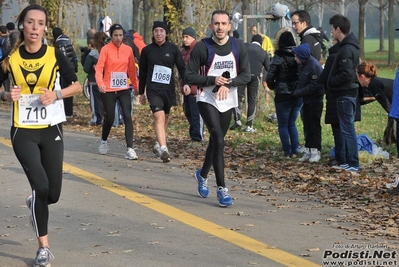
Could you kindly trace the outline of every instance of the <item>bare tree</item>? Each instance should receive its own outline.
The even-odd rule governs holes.
[[[359,4],[359,22],[358,37],[360,44],[360,52],[359,54],[360,58],[364,58],[364,45],[365,27],[365,7],[368,0],[358,0]]]
[[[389,19],[391,20],[388,20],[389,42],[388,62],[389,65],[393,65],[394,64],[395,52],[394,42],[395,38],[395,30],[394,19]],[[396,0],[389,0],[388,5],[388,17],[390,18],[394,18],[394,1]]]
[[[388,0],[378,0],[377,3],[370,2],[369,4],[373,7],[378,9],[379,11],[379,38],[380,42],[379,47],[379,51],[381,52],[385,50],[384,42],[385,30],[385,19],[386,15],[385,13],[388,7]]]

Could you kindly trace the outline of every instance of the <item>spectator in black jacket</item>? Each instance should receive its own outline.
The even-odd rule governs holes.
[[[356,68],[359,63],[359,53],[360,45],[356,36],[350,32],[350,28],[351,24],[349,19],[343,15],[337,14],[330,18],[331,32],[332,38],[336,39],[340,41],[339,48],[329,74],[327,82],[328,89],[336,99],[337,111],[338,119],[344,143],[343,149],[345,157],[340,165],[334,166],[336,168],[356,172],[360,169],[359,164],[357,138],[354,124],[358,95],[359,86],[356,74]]]
[[[297,33],[300,38],[301,44],[306,43],[310,44],[311,55],[319,61],[320,61],[321,57],[321,45],[323,41],[320,32],[316,28],[311,25],[311,18],[309,13],[305,10],[298,10],[291,13],[292,27]]]
[[[321,158],[320,154],[321,148],[321,135],[322,131],[320,123],[323,107],[323,99],[324,93],[323,86],[318,83],[317,79],[322,72],[322,68],[320,64],[314,57],[310,55],[310,47],[308,43],[305,43],[293,49],[296,61],[300,66],[299,79],[298,86],[293,93],[293,96],[298,98],[302,97],[303,101],[303,120],[304,128],[307,134],[305,137],[305,154],[298,160],[301,161],[318,162]]]
[[[62,29],[57,27],[54,27],[52,32],[53,34],[54,41],[54,45],[57,49],[61,50],[64,54],[69,60],[71,65],[74,69],[76,74],[78,72],[78,68],[77,57],[71,42],[68,36],[64,35]],[[73,117],[73,97],[67,97],[69,98],[64,98],[64,102],[65,114],[67,118],[69,118]],[[62,77],[61,78],[61,84],[62,88],[65,88],[69,85],[64,82],[64,81]]]
[[[270,89],[274,91],[275,95],[274,99],[277,117],[278,126],[278,130],[284,154],[282,155],[285,157],[297,157],[298,151],[298,133],[296,125],[296,120],[303,103],[301,98],[296,98],[292,96],[293,91],[297,88],[298,78],[297,64],[292,50],[296,45],[294,38],[290,30],[284,28],[277,32],[276,37],[275,54],[272,60],[266,79],[267,84]]]

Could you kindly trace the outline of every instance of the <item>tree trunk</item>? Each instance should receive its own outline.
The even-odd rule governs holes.
[[[359,0],[359,26],[358,37],[360,45],[360,51],[359,55],[361,59],[364,59],[364,37],[365,33],[364,29],[365,21],[365,7],[368,0]]]
[[[389,65],[393,65],[394,64],[395,52],[394,42],[395,38],[395,34],[394,19],[389,19],[388,21],[389,41],[388,63]],[[389,18],[394,18],[394,1],[396,0],[389,0],[389,4],[388,15]]]
[[[136,31],[139,31],[140,14],[139,9],[140,4],[140,0],[132,0],[133,9],[132,28],[133,29]]]
[[[64,0],[60,0],[59,3],[58,10],[58,14],[57,25],[61,26],[62,24],[63,26],[63,12]]]
[[[385,8],[383,2],[382,4],[382,0],[379,0],[379,16],[380,14],[379,23],[379,43],[380,43],[379,47],[379,51],[382,52],[385,50],[384,47],[384,10]]]

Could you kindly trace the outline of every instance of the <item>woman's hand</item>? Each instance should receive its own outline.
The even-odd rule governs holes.
[[[46,88],[40,88],[39,90],[44,92],[44,94],[40,95],[40,99],[42,103],[46,106],[50,105],[51,104],[55,101],[57,100],[57,96],[55,91],[50,91]]]
[[[20,99],[21,95],[21,87],[19,86],[13,86],[13,87],[10,91],[8,95],[9,95],[9,98],[6,98],[6,95],[4,96],[6,100],[11,100],[13,102],[18,101]]]

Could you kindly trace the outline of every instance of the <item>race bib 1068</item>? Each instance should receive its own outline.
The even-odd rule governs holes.
[[[172,69],[164,66],[156,65],[154,65],[154,69],[151,82],[155,82],[165,84],[169,84],[171,79],[172,73]]]

